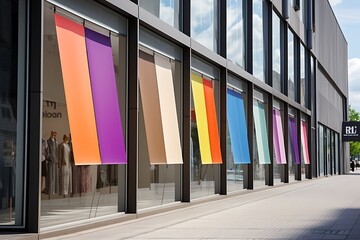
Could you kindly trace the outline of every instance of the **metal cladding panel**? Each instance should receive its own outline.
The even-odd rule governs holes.
[[[328,1],[315,1],[315,26],[314,51],[317,58],[320,63],[345,96],[348,97],[348,45],[346,40],[339,25]]]
[[[318,91],[317,100],[317,115],[318,121],[336,131],[337,132],[341,132],[341,125],[343,121],[343,112],[342,97],[331,84],[321,71],[317,70],[317,87]]]

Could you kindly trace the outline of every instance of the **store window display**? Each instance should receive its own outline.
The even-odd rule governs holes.
[[[119,184],[125,183],[126,175],[118,173],[126,166],[118,165],[127,163],[125,147],[126,91],[126,75],[127,24],[126,19],[98,4],[82,0],[77,2],[69,2],[66,10],[58,6],[45,2],[44,7],[44,74],[43,93],[42,150],[41,163],[42,169],[41,218],[40,223],[41,227],[45,227],[116,213],[124,207],[118,205],[118,198],[125,198],[125,193],[119,190]]]
[[[69,136],[65,135],[63,137],[63,142],[58,145],[59,157],[58,161],[60,176],[60,181],[59,185],[60,193],[64,196],[72,194],[72,165],[71,161],[73,160],[71,157],[72,150],[69,143]]]
[[[269,145],[270,144],[268,136],[268,120],[269,114],[267,110],[268,108],[267,97],[266,93],[261,92],[257,90],[254,90],[253,106],[254,128],[254,138],[253,161],[254,169],[253,167],[254,181],[254,188],[266,185],[266,171],[265,164],[271,164],[271,161]]]
[[[248,166],[251,162],[248,138],[248,131],[246,122],[248,111],[247,105],[248,101],[247,91],[247,83],[231,75],[228,75],[227,92],[227,160],[227,188],[228,192],[243,190],[244,189],[244,176],[247,172]]]
[[[216,187],[219,182],[219,165],[223,163],[220,146],[219,130],[219,126],[218,122],[220,109],[220,72],[218,68],[194,55],[191,60],[192,64],[191,83],[191,135],[190,139],[191,189],[191,199],[194,199],[216,194],[218,190]]]
[[[144,28],[140,28],[139,61],[139,134],[138,151],[139,155],[138,170],[138,197],[137,201],[139,209],[162,206],[162,205],[177,202],[181,200],[181,165],[183,161],[181,142],[182,116],[181,106],[182,100],[181,94],[182,86],[182,53],[179,47]]]
[[[297,120],[298,116],[297,111],[293,108],[289,107],[288,122],[288,162],[289,178],[289,182],[293,182],[294,181],[298,178],[297,173],[297,169],[299,164],[301,164],[299,145],[298,133],[297,128]]]
[[[274,184],[278,184],[284,182],[285,176],[285,164],[287,164],[287,160],[286,155],[284,137],[284,108],[283,103],[279,100],[273,98],[273,109],[272,113],[273,119],[273,172]]]
[[[46,189],[46,193],[50,195],[53,194],[59,193],[59,174],[58,153],[58,143],[56,139],[57,133],[56,131],[51,131],[51,133],[50,137],[47,141],[47,147],[46,156],[47,168]]]

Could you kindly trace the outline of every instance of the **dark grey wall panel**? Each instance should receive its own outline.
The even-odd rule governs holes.
[[[322,66],[324,67],[331,78],[336,84],[344,95],[348,98],[348,61],[347,42],[340,28],[332,10],[327,0],[315,0],[315,21],[316,29],[313,46],[315,55]]]
[[[318,121],[323,124],[341,134],[341,127],[343,120],[343,114],[342,97],[338,91],[332,86],[328,80],[321,71],[317,68],[317,81],[318,97],[317,99],[318,103],[317,105]]]

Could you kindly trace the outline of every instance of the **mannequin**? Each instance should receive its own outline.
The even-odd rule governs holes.
[[[41,168],[41,191],[45,193],[45,189],[46,187],[45,183],[47,175],[47,169],[48,171],[46,158],[47,148],[47,142],[43,137],[42,139],[42,145]]]
[[[69,142],[69,136],[65,135],[63,137],[63,141],[59,146],[59,170],[61,173],[61,179],[60,184],[61,184],[60,188],[62,192],[61,192],[64,197],[67,195],[72,194],[72,176],[71,155],[71,150]]]
[[[59,182],[58,161],[58,156],[57,158],[58,152],[58,145],[56,140],[57,132],[55,131],[51,131],[51,135],[49,139],[47,141],[47,155],[48,169],[48,173],[46,179],[46,189],[49,196],[54,194],[59,193]]]

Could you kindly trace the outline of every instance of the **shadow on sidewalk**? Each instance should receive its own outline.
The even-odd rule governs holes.
[[[328,215],[334,219],[326,221],[319,225],[312,227],[314,228],[304,230],[303,232],[291,239],[303,240],[318,239],[337,239],[356,240],[360,240],[360,209],[344,209]]]

